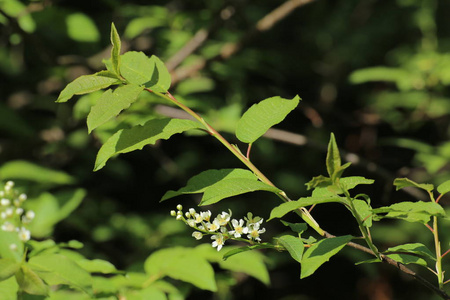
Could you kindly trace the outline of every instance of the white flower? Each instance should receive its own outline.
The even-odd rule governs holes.
[[[176,208],[177,208],[177,210],[181,211],[183,208],[181,204],[178,204]]]
[[[221,213],[223,214],[218,215],[215,220],[218,220],[220,226],[226,226],[230,220],[231,215],[229,213],[223,212]]]
[[[21,227],[18,233],[19,234],[19,238],[23,241],[25,242],[29,240],[30,238],[30,231],[23,227]]]
[[[258,229],[260,228],[260,222],[256,222],[258,223],[253,223],[249,225],[249,233],[247,236],[248,239],[252,239],[258,242],[262,240],[259,238],[259,235],[265,232],[265,228]]]
[[[18,216],[22,215],[23,211],[24,213],[24,209],[19,207],[18,209],[17,207],[15,211],[16,215],[20,215]]]
[[[195,213],[194,217],[195,223],[201,223],[203,220],[202,216],[200,215],[202,214]]]
[[[175,217],[177,215],[175,210],[171,210],[170,213],[171,216]]]
[[[30,210],[29,209],[26,213],[26,216],[30,221],[34,219],[35,215],[34,211]]]
[[[237,238],[241,237],[242,234],[246,234],[248,233],[248,229],[247,227],[243,227],[244,223],[244,220],[240,219],[238,222],[235,218],[231,222],[234,229],[235,230],[230,231],[229,233],[234,235],[235,238]]]
[[[185,216],[186,218],[190,218],[190,216],[191,216],[189,212],[185,212]]]
[[[213,223],[207,223],[206,225],[208,229],[208,230],[213,232],[218,230],[220,227],[219,221],[216,218],[215,220],[214,218]]]
[[[200,240],[203,236],[203,234],[201,232],[195,231],[192,233],[192,235],[196,240]]]
[[[4,222],[4,223],[1,227],[2,230],[5,231],[12,232],[16,230],[16,228],[13,223],[8,222]]]
[[[23,202],[27,199],[27,195],[25,194],[20,194],[18,200],[19,198],[19,201]]]
[[[0,201],[1,206],[9,206],[11,203],[12,202],[8,199],[4,198],[3,197]]]
[[[6,217],[10,217],[12,216],[14,212],[12,208],[10,207],[5,210]]]
[[[188,218],[187,223],[190,227],[195,227],[195,220],[193,219],[189,219]]]
[[[212,245],[213,247],[217,247],[217,252],[218,250],[219,252],[224,244],[224,240],[225,242],[223,235],[220,233],[217,234],[212,236],[211,239],[213,239]]]
[[[204,221],[209,222],[210,220],[211,215],[211,211],[207,210],[209,211],[202,212],[200,213],[202,218],[203,218]]]
[[[195,209],[191,208],[189,210],[189,214],[192,216],[194,216],[196,213]]]

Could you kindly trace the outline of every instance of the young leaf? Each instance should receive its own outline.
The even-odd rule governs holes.
[[[310,205],[327,203],[334,202],[346,204],[346,199],[341,197],[333,195],[335,196],[321,197],[307,197],[301,198],[296,201],[292,201],[280,204],[280,205],[272,209],[268,221],[274,218],[280,218],[289,212],[297,209],[301,207],[310,206]]]
[[[113,22],[111,25],[111,31],[110,38],[112,46],[113,46],[111,50],[111,57],[112,69],[115,75],[120,76],[120,59],[121,41],[115,26]]]
[[[349,176],[351,177],[346,177],[340,178],[339,183],[342,189],[344,189],[348,191],[354,188],[358,185],[363,184],[373,184],[374,182],[374,180],[365,178],[360,176]]]
[[[278,242],[287,250],[293,259],[299,262],[301,262],[303,254],[304,249],[304,245],[301,239],[297,237],[295,237],[291,235],[284,235],[278,238]]]
[[[418,188],[423,189],[428,192],[431,192],[434,188],[435,187],[431,184],[420,184],[413,181],[407,178],[396,178],[394,181],[394,185],[396,186],[396,190],[399,190],[406,187],[414,187]]]
[[[330,140],[328,145],[328,149],[326,159],[326,163],[327,171],[329,175],[330,178],[334,179],[339,176],[336,176],[339,171],[341,167],[341,160],[339,150],[333,133],[331,133]]]
[[[153,55],[152,55],[150,59],[150,60],[154,62],[155,66],[152,76],[150,81],[145,84],[145,86],[156,92],[165,93],[170,87],[171,81],[171,77],[169,72],[163,62],[157,57]]]
[[[20,288],[27,293],[34,295],[48,295],[49,288],[43,281],[31,268],[26,265],[22,265],[20,269],[16,274],[16,278]]]
[[[309,190],[314,189],[318,187],[321,188],[328,186],[332,184],[331,179],[322,175],[318,175],[320,176],[313,177],[307,184],[306,182],[307,190]]]
[[[212,187],[206,189],[199,205],[200,206],[206,205],[210,205],[218,202],[223,199],[242,194],[255,191],[268,191],[276,193],[282,192],[277,188],[269,185],[260,181],[254,179],[240,178],[232,178],[234,179],[229,179],[218,182]]]
[[[82,268],[90,273],[97,273],[108,274],[117,272],[117,270],[114,265],[107,261],[99,259],[88,260],[88,259],[77,260],[77,264]]]
[[[437,191],[442,195],[446,194],[446,193],[450,192],[450,180],[448,180],[444,182],[437,187]]]
[[[214,271],[211,265],[198,253],[192,249],[181,247],[173,247],[159,250],[151,254],[145,261],[144,266],[146,273],[151,276],[155,276],[158,278],[165,276],[184,281],[192,284],[201,289],[209,290],[215,292],[217,288],[214,276]]]
[[[301,279],[302,279],[311,275],[324,263],[328,261],[331,257],[339,252],[347,243],[351,241],[352,237],[353,236],[348,235],[332,238],[328,238],[321,240],[307,249],[303,256],[301,263]]]
[[[18,271],[20,267],[20,263],[12,259],[8,258],[1,258],[0,261],[0,281],[6,280],[7,279],[12,276]]]
[[[224,261],[231,257],[232,256],[245,252],[257,249],[275,248],[274,247],[274,245],[267,243],[259,243],[261,244],[256,244],[254,245],[241,247],[237,248],[233,248],[232,250],[229,250],[230,247],[223,248],[230,251],[226,252],[223,256],[223,259]]]
[[[438,204],[434,202],[425,202],[421,201],[415,202],[409,202],[405,201],[391,205],[391,206],[372,209],[373,213],[377,214],[374,218],[374,220],[379,220],[383,218],[392,218],[401,219],[410,222],[420,222],[424,224],[429,222],[431,216],[445,216],[445,212],[443,208]],[[386,213],[386,215],[378,215],[379,214],[383,214]]]
[[[410,244],[406,244],[393,247],[390,248],[385,251],[384,254],[389,254],[392,252],[408,252],[404,254],[412,253],[410,254],[412,255],[418,255],[422,257],[426,257],[432,259],[432,260],[436,260],[436,259],[433,253],[424,245],[420,243],[408,243]]]
[[[0,295],[2,296],[2,300],[17,300],[17,294],[19,286],[15,277],[9,277],[11,278],[1,281],[0,282]]]
[[[110,89],[103,93],[101,97],[97,100],[96,104],[92,107],[90,112],[87,118],[87,122],[88,128],[89,133],[97,127],[105,123],[112,118],[116,116],[123,110],[127,108],[136,100],[143,89],[143,87],[131,84],[120,86],[113,91]]]
[[[99,73],[95,74],[89,75],[84,75],[79,77],[67,85],[61,92],[56,102],[60,103],[67,101],[75,95],[80,95],[90,93],[99,90],[104,89],[112,85],[120,83],[120,81],[117,77],[103,76],[107,73]]]
[[[79,289],[87,293],[91,293],[92,279],[89,273],[83,269],[75,262],[67,257],[60,254],[45,254],[31,257],[27,265],[46,282],[50,285],[66,284]]]
[[[258,178],[250,171],[242,169],[224,169],[220,170],[211,170],[205,171],[191,178],[188,182],[186,186],[176,191],[169,191],[162,197],[161,201],[163,201],[182,194],[204,193],[201,203],[202,205],[211,204],[221,200],[221,199],[248,192],[259,190],[263,190],[275,192],[281,192],[278,189],[258,181]]]
[[[386,255],[389,257],[398,262],[406,265],[407,264],[411,264],[411,263],[420,265],[426,267],[427,267],[427,265],[426,261],[422,258],[417,256],[404,253],[395,253],[397,254],[392,254]]]
[[[199,128],[201,127],[200,123],[189,120],[164,118],[162,119],[153,119],[146,122],[145,124],[136,126],[130,129],[124,129],[120,130],[110,137],[100,149],[97,155],[94,171],[100,170],[113,155],[129,152],[142,149],[146,145],[152,144],[161,139],[169,139],[172,135],[192,129]]]
[[[121,56],[120,73],[128,82],[139,86],[151,81],[155,68],[155,60],[153,60],[148,57],[142,52],[129,51]]]
[[[287,115],[297,106],[300,100],[300,96],[296,96],[292,100],[284,99],[280,97],[272,97],[264,100],[254,105],[247,110],[237,124],[236,131],[236,135],[239,140],[245,143],[252,143],[264,134],[268,129],[284,120]]]

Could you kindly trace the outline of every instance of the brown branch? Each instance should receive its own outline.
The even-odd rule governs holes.
[[[199,71],[204,68],[209,64],[214,61],[226,60],[227,59],[242,49],[242,47],[250,42],[258,34],[268,30],[296,9],[312,2],[316,0],[290,0],[285,2],[258,21],[255,26],[248,30],[238,42],[225,44],[222,48],[219,54],[207,60],[203,59],[199,60],[196,64],[183,68],[179,68],[172,72],[172,83],[173,85]],[[203,34],[200,34],[200,38],[197,40],[202,40],[201,38]],[[195,45],[194,40],[191,44]],[[188,53],[187,49],[185,52]]]

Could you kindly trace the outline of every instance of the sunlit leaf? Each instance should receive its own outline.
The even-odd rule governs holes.
[[[44,254],[30,258],[28,265],[31,269],[41,277],[44,281],[50,285],[66,284],[79,289],[88,293],[91,293],[92,279],[90,274],[73,261],[65,256],[58,254]]]
[[[420,243],[408,243],[410,244],[406,244],[393,247],[390,248],[385,251],[384,254],[389,254],[392,252],[406,252],[405,254],[411,253],[411,255],[417,255],[423,257],[429,258],[433,260],[436,260],[435,255],[424,245]]]
[[[431,184],[420,184],[413,181],[407,178],[396,178],[394,181],[394,185],[396,186],[396,190],[399,190],[406,187],[414,187],[422,189],[428,192],[431,192],[434,188],[435,187]]]
[[[426,261],[422,258],[418,256],[406,254],[404,253],[395,253],[397,254],[392,254],[386,255],[389,257],[398,262],[402,264],[417,264],[426,267],[427,265]]]
[[[293,223],[287,222],[283,220],[279,220],[281,221],[283,225],[288,226],[292,229],[291,230],[295,232],[300,234],[307,230],[308,228],[307,224],[305,223]]]
[[[84,259],[82,260],[78,260],[77,263],[79,266],[90,273],[97,273],[108,274],[113,273],[117,271],[114,265],[111,263],[105,260],[99,259],[87,260],[89,259]]]
[[[301,279],[309,276],[313,274],[320,266],[326,262],[333,256],[339,252],[347,243],[351,241],[352,236],[347,235],[333,238],[325,238],[314,244],[308,249],[304,252],[303,258],[301,262]]]
[[[100,34],[95,24],[91,18],[86,15],[82,13],[77,12],[69,15],[66,20],[67,32],[70,38],[78,42],[97,42],[100,38]]]
[[[110,38],[112,46],[113,46],[111,50],[111,58],[112,68],[114,72],[117,76],[120,76],[120,58],[121,42],[120,37],[114,24],[113,22],[111,25],[111,31]]]
[[[371,207],[369,205],[366,201],[362,200],[355,199],[353,202],[354,207],[360,218],[363,223],[364,226],[371,227],[372,225],[372,218],[373,220]]]
[[[103,72],[96,74],[88,75],[84,75],[79,77],[67,85],[61,92],[56,101],[60,103],[67,101],[75,95],[80,95],[89,93],[103,89],[115,84],[121,83],[117,78],[109,76],[103,76],[108,73]]]
[[[169,72],[162,61],[157,57],[153,55],[149,60],[154,61],[155,65],[155,70],[154,68],[153,73],[150,81],[145,83],[145,86],[156,92],[165,93],[170,88],[171,82],[171,77]]]
[[[129,152],[142,149],[146,145],[153,144],[157,141],[163,139],[169,139],[172,135],[192,129],[199,128],[202,126],[198,123],[190,120],[178,119],[164,118],[162,119],[153,119],[146,122],[145,124],[136,126],[130,129],[122,129],[117,132],[106,141],[97,154],[94,171],[101,169],[111,157],[117,154]]]
[[[448,180],[444,182],[437,187],[437,191],[442,195],[446,194],[446,193],[450,192],[450,180]]]
[[[445,212],[443,208],[438,204],[434,202],[425,202],[421,201],[415,202],[408,202],[406,201],[404,202],[397,203],[390,206],[373,209],[372,210],[373,213],[378,214],[374,218],[375,220],[379,220],[383,218],[391,218],[400,219],[411,222],[420,222],[425,224],[429,222],[431,216],[445,216]],[[378,215],[380,214],[387,214],[385,215]]]
[[[287,250],[293,259],[299,262],[301,262],[303,254],[304,249],[304,245],[301,239],[297,237],[295,237],[291,235],[283,235],[278,238],[278,242]]]
[[[143,87],[131,84],[123,85],[118,87],[113,91],[110,89],[104,92],[101,97],[97,100],[96,104],[92,107],[87,119],[88,130],[90,134],[90,132],[99,126],[105,123],[112,118],[120,114],[122,110],[126,109],[136,100],[143,89]]]
[[[239,140],[245,143],[252,143],[264,134],[268,129],[284,120],[287,115],[297,106],[300,100],[299,96],[294,97],[292,100],[284,99],[278,96],[276,97],[268,98],[254,105],[247,110],[237,124],[236,131],[236,135]]]
[[[338,196],[317,197],[313,196],[314,197],[307,197],[301,198],[296,201],[292,201],[280,204],[280,205],[272,209],[269,220],[276,218],[280,218],[289,212],[299,209],[300,207],[311,206],[309,205],[328,203],[334,202],[346,204],[346,199]]]
[[[2,296],[2,300],[17,300],[17,295],[18,289],[19,287],[15,277],[11,277],[5,280],[1,281],[0,282],[0,295]]]
[[[12,276],[18,271],[20,267],[20,263],[13,259],[9,258],[0,258],[0,281],[6,280]]]
[[[24,250],[24,246],[23,242],[19,238],[17,232],[9,232],[0,230],[0,257],[6,259],[11,259],[16,262],[21,262]]]
[[[214,271],[211,265],[198,253],[192,249],[181,247],[173,247],[156,251],[147,258],[144,264],[145,271],[148,275],[161,277],[166,276],[187,282],[192,284],[199,288],[216,292],[217,288],[214,276]]]
[[[28,265],[22,265],[20,269],[16,274],[16,278],[19,285],[20,289],[30,294],[35,295],[47,295],[49,291],[49,287],[45,284],[38,274],[31,269]]]

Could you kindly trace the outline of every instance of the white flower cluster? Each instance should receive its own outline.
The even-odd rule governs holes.
[[[30,231],[26,227],[27,223],[28,224],[34,219],[35,215],[33,211],[29,210],[25,212],[21,205],[26,201],[27,197],[26,194],[21,194],[16,190],[14,188],[14,181],[9,181],[5,183],[3,190],[0,190],[0,218],[1,230],[9,232],[17,232],[20,239],[25,242],[30,239]]]
[[[191,207],[187,212],[183,213],[181,204],[177,206],[177,211],[173,210],[171,211],[171,215],[184,222],[191,227],[197,230],[192,233],[192,236],[199,241],[204,235],[211,235],[212,242],[212,246],[217,248],[217,251],[220,251],[226,240],[231,239],[246,241],[252,243],[261,241],[260,235],[266,231],[261,226],[263,219],[259,217],[253,217],[252,213],[248,213],[244,220],[231,219],[232,212],[223,212],[211,220],[211,211],[197,212]],[[246,235],[247,239],[242,237]]]

